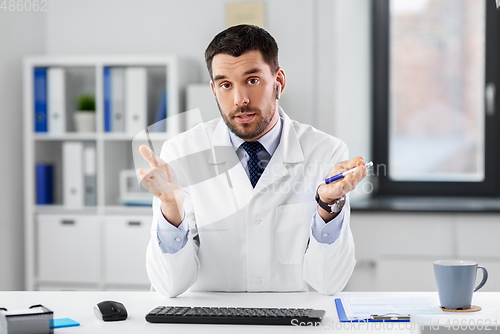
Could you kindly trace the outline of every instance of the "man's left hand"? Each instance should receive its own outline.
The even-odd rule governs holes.
[[[317,189],[320,199],[327,204],[332,204],[355,188],[368,174],[365,165],[365,160],[361,157],[356,157],[354,159],[338,163],[333,167],[328,175],[330,177],[346,171],[353,168],[358,167],[354,173],[348,175],[342,179],[328,184],[323,184]]]

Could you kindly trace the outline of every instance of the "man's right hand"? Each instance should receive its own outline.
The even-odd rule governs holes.
[[[147,169],[138,169],[137,173],[141,180],[142,185],[152,193],[153,195],[161,200],[161,210],[166,220],[174,226],[178,227],[184,218],[184,211],[183,207],[184,195],[178,184],[175,174],[171,167],[164,161],[160,158],[155,156],[151,149],[145,145],[140,145],[139,151],[145,160],[149,163],[151,168]]]

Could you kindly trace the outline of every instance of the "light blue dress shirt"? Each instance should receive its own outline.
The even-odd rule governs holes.
[[[165,253],[175,253],[184,247],[187,241],[188,229],[184,221],[177,227],[169,223],[160,211],[158,226],[158,232],[157,234],[160,248]],[[331,244],[338,239],[341,231],[344,215],[343,209],[334,219],[326,223],[316,210],[312,227],[312,234],[319,243]],[[259,160],[263,162],[263,166],[266,166],[279,145],[283,121],[280,117],[277,123],[268,133],[257,140],[264,146],[265,150],[261,150],[258,154]],[[245,141],[228,130],[233,147],[236,148],[236,153],[244,168],[248,176],[249,174],[247,166],[249,157],[245,150],[240,145]],[[159,206],[157,210],[162,210]]]

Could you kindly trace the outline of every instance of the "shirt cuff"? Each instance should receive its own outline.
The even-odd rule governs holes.
[[[339,214],[333,219],[327,223],[323,219],[316,209],[312,229],[312,233],[315,239],[320,243],[331,244],[337,240],[340,235],[344,217],[344,209],[343,207]]]
[[[183,220],[180,225],[176,227],[167,221],[160,211],[158,222],[157,236],[160,248],[163,253],[173,254],[177,252],[182,249],[187,242],[187,236],[189,231],[186,225]]]

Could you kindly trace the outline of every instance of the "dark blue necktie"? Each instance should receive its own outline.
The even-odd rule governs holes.
[[[264,148],[260,142],[256,141],[250,142],[245,142],[241,145],[246,152],[249,156],[248,165],[248,169],[251,183],[254,188],[258,181],[264,170],[263,166],[259,163],[260,161],[257,156],[258,152]]]

